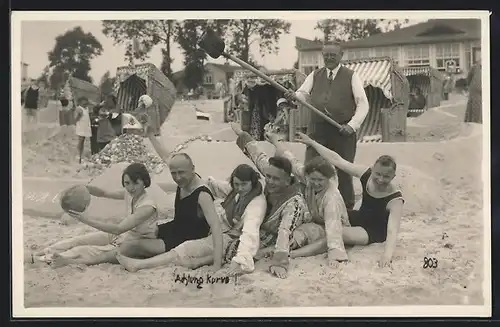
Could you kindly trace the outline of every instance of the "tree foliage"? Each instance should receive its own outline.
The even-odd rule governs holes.
[[[279,39],[284,34],[289,34],[291,25],[290,23],[283,20],[275,19],[245,19],[241,20],[229,20],[228,25],[228,35],[230,36],[229,47],[229,52],[246,62],[252,63],[253,59],[250,52],[252,44],[259,41],[259,50],[262,55],[276,53],[279,51]]]
[[[70,30],[63,34],[56,37],[56,43],[52,51],[48,52],[49,66],[54,71],[49,79],[50,85],[54,88],[60,87],[67,77],[71,74],[75,77],[92,83],[92,79],[89,75],[91,68],[90,60],[102,54],[103,49],[101,43],[90,33],[85,33],[80,26]]]
[[[41,74],[37,79],[38,82],[40,82],[44,83],[46,88],[49,88],[50,86],[50,79],[49,81],[50,73],[50,68],[49,66],[45,66]]]
[[[162,72],[170,78],[172,74],[171,66],[173,62],[171,55],[171,47],[175,34],[175,20],[106,20],[101,22],[103,27],[102,33],[112,38],[115,45],[126,45],[125,57],[130,63],[136,60],[143,61],[149,58],[149,54],[154,47],[158,45],[162,45],[162,61],[160,65]],[[141,46],[140,51],[134,51],[132,39],[137,39]]]
[[[323,34],[323,41],[348,41],[362,39],[377,34],[400,28],[402,24],[409,22],[406,20],[370,19],[346,19],[342,20],[336,19],[324,19],[317,22],[315,29],[320,30]]]
[[[106,95],[111,94],[114,92],[114,86],[116,79],[116,77],[111,77],[110,71],[107,71],[101,78],[99,85],[100,92],[103,99]]]

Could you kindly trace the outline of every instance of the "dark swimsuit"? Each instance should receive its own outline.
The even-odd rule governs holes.
[[[200,207],[198,201],[199,195],[201,192],[205,192],[209,194],[214,201],[214,198],[210,190],[205,186],[200,186],[187,196],[181,199],[180,196],[180,189],[178,186],[175,201],[175,211],[174,220],[172,221],[158,226],[158,231],[157,238],[163,240],[165,244],[165,252],[167,252],[188,240],[192,240],[204,238],[208,236],[210,232],[210,226],[206,220]]]
[[[397,191],[385,197],[380,198],[376,198],[370,195],[367,190],[367,184],[371,173],[371,169],[368,169],[360,178],[363,190],[362,203],[359,210],[348,210],[350,224],[354,227],[357,226],[362,227],[367,232],[369,239],[368,244],[385,242],[387,235],[387,228],[389,216],[389,211],[387,210],[387,206],[390,201],[397,198],[402,198],[402,194],[401,191]]]

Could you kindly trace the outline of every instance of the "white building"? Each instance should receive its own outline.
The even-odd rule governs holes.
[[[430,66],[444,72],[446,63],[453,60],[460,72],[458,77],[466,76],[471,66],[481,57],[481,31],[479,19],[432,19],[428,21],[396,30],[371,36],[367,38],[347,42],[343,44],[345,50],[343,60],[349,60],[374,57],[390,56],[400,67],[408,66],[415,67]],[[296,37],[296,48],[299,53],[299,70],[306,74],[323,65],[323,60],[321,52],[322,45],[321,41],[314,41]]]

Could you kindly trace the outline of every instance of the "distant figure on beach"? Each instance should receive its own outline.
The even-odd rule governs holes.
[[[260,230],[260,248],[255,259],[264,258],[268,253],[272,253],[272,260],[269,270],[273,275],[279,278],[287,278],[289,265],[291,238],[294,230],[304,222],[307,210],[307,206],[301,191],[300,182],[292,175],[293,171],[292,163],[287,158],[280,156],[268,157],[255,139],[251,137],[249,133],[243,131],[238,124],[234,123],[231,126],[238,137],[236,142],[239,148],[251,159],[258,169],[265,177],[265,188],[264,192],[267,204],[266,214]]]
[[[426,105],[426,99],[421,90],[419,87],[415,87],[413,91],[411,92],[410,96],[409,109],[424,109]]]
[[[308,210],[303,224],[299,226],[293,231],[292,236],[290,258],[311,256],[323,253],[327,250],[329,266],[337,267],[339,263],[348,260],[342,236],[343,228],[350,226],[347,211],[341,195],[338,189],[338,181],[335,167],[321,156],[315,157],[304,164],[298,160],[279,138],[276,134],[268,133],[266,138],[276,147],[276,154],[286,158],[292,162],[293,174],[303,185],[303,191]]]
[[[52,256],[52,262],[51,266],[55,268],[71,264],[97,265],[103,263],[113,263],[117,264],[116,255],[119,251],[124,254],[134,256],[136,252],[128,252],[135,249],[129,245],[129,241],[135,244],[136,240],[145,239],[149,240],[156,239],[158,214],[157,211],[157,205],[147,192],[147,188],[151,185],[151,178],[145,166],[139,163],[133,163],[126,167],[122,175],[122,183],[123,189],[112,191],[107,191],[94,186],[87,185],[88,192],[94,196],[108,198],[118,200],[124,200],[128,215],[118,223],[111,223],[102,218],[92,217],[86,212],[81,213],[77,212],[68,212],[72,217],[85,224],[110,235],[109,240],[106,244],[86,244],[89,245],[100,245],[105,247],[98,249],[97,254],[82,257],[78,256],[74,257],[56,253]],[[91,234],[89,239],[94,239],[95,234]],[[103,238],[98,236],[97,239],[101,241]],[[89,241],[86,237],[82,239]]]
[[[319,143],[336,152],[343,158],[352,163],[355,159],[357,144],[357,136],[356,131],[360,128],[368,113],[369,105],[362,81],[358,74],[352,70],[340,64],[344,52],[341,43],[335,42],[324,45],[322,50],[325,66],[315,70],[307,76],[304,82],[296,92],[288,92],[285,96],[292,101],[297,96],[305,100],[309,98],[312,105],[325,113],[335,121],[341,125],[340,130],[333,126],[312,111],[307,133]],[[355,202],[355,197],[352,176],[342,171],[338,171],[339,189],[348,209],[353,209]],[[311,147],[306,148],[306,162],[319,154]]]
[[[79,155],[79,162],[81,165],[84,146],[85,140],[86,138],[90,139],[92,135],[90,115],[88,106],[90,101],[85,97],[81,97],[77,100],[78,104],[75,110],[74,116],[75,124],[75,132],[78,137],[78,143],[77,148]]]
[[[106,97],[106,99],[98,105],[99,115],[99,119],[97,131],[97,140],[99,151],[102,151],[112,140],[116,138],[116,132],[111,122],[112,111],[116,109],[117,103],[117,98],[111,94]]]
[[[469,93],[464,122],[482,123],[482,91],[481,68],[482,70],[481,60],[479,60],[472,68],[468,75],[467,80],[468,87]]]
[[[33,124],[37,122],[37,117],[38,113],[37,113],[39,105],[39,99],[40,95],[39,94],[40,90],[38,84],[36,80],[32,79],[31,84],[26,90],[24,94],[24,107],[27,120],[28,124]]]
[[[217,199],[215,203],[217,212],[222,225],[224,263],[230,263],[225,275],[237,275],[254,272],[254,258],[259,247],[259,229],[266,213],[266,202],[263,192],[263,187],[259,179],[259,173],[248,165],[242,164],[234,169],[228,181],[220,181],[208,176],[206,183],[208,187]],[[141,260],[129,258],[122,255],[117,257],[121,264],[128,270],[133,272],[142,269],[151,268],[176,264],[193,269],[214,263],[214,249],[212,237],[209,236],[201,239],[187,241],[179,245],[168,252],[148,259]]]
[[[166,191],[176,191],[174,207],[174,220],[158,225],[157,238],[146,240],[139,240],[130,245],[134,255],[123,253],[123,257],[118,256],[122,262],[126,262],[126,257],[151,257],[166,253],[172,255],[169,251],[187,241],[207,238],[210,234],[210,245],[213,250],[213,265],[215,270],[219,270],[222,266],[223,256],[223,238],[221,224],[214,205],[214,197],[211,190],[207,187],[202,179],[196,172],[194,164],[190,156],[185,153],[175,153],[167,148],[158,138],[154,136],[153,131],[148,126],[148,122],[143,122],[146,134],[160,157],[168,164],[175,185],[157,184]]]
[[[71,118],[72,113],[69,100],[64,97],[60,97],[59,102],[60,102],[60,106],[58,111],[59,115],[59,125],[62,126],[68,126],[72,125],[73,121],[74,121],[72,116]]]
[[[351,175],[360,179],[363,190],[361,207],[357,210],[348,210],[349,220],[351,227],[344,226],[342,230],[343,241],[347,245],[367,245],[373,243],[385,243],[385,249],[379,261],[381,267],[390,265],[394,252],[401,220],[404,201],[401,191],[392,183],[396,172],[396,162],[392,157],[385,155],[378,158],[371,168],[351,163],[344,159],[340,155],[318,143],[303,133],[297,133],[297,141],[312,147],[331,164]]]

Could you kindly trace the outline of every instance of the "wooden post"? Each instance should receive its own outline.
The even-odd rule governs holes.
[[[288,132],[288,142],[294,142],[295,140],[295,136],[297,128],[296,123],[296,119],[297,113],[298,115],[297,109],[290,109],[289,112],[289,118],[288,127],[289,125]]]

